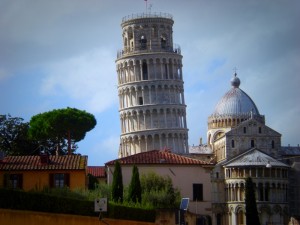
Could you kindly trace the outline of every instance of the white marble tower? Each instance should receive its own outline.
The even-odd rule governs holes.
[[[131,15],[123,18],[121,25],[122,29],[123,49],[118,52],[116,63],[116,68],[118,76],[118,84],[119,106],[121,129],[119,157],[123,157],[151,150],[169,149],[173,152],[180,153],[188,153],[188,132],[186,120],[186,107],[184,99],[184,92],[182,70],[182,57],[180,47],[173,44],[172,27],[174,22],[170,14],[156,13],[150,14],[141,14]]]

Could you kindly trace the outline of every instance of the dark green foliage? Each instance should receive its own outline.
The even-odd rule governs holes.
[[[148,205],[154,208],[178,208],[180,201],[180,192],[176,189],[174,189],[171,178],[167,176],[165,177],[160,176],[155,173],[150,173],[141,177],[142,195],[142,204],[144,205]]]
[[[0,189],[0,208],[6,208],[20,210],[38,211],[45,212],[56,213],[69,214],[73,214],[89,216],[95,216],[98,215],[94,213],[94,203],[90,201],[61,197],[63,196],[49,195],[45,194],[36,192],[29,192],[19,191],[8,189]]]
[[[142,189],[140,180],[140,176],[139,171],[136,165],[134,165],[132,169],[132,175],[131,180],[129,186],[128,194],[129,196],[129,201],[131,201],[136,203],[137,202],[141,203],[142,199]]]
[[[84,111],[79,110],[75,108],[69,108],[64,109],[58,109],[36,115],[31,118],[30,123],[30,127],[29,132],[31,137],[42,142],[50,140],[57,144],[58,150],[62,149],[61,148],[61,143],[65,143],[66,139],[68,142],[68,153],[71,154],[71,142],[77,143],[84,138],[86,133],[95,127],[96,123],[95,117],[91,114]]]
[[[123,182],[122,175],[121,166],[119,162],[120,161],[116,161],[114,169],[113,177],[112,188],[112,200],[115,202],[123,202]]]
[[[144,209],[132,207],[129,207],[114,203],[110,203],[109,205],[108,216],[110,218],[118,219],[131,220],[143,221],[150,222],[155,222],[156,213],[154,209]]]
[[[0,189],[0,208],[35,211],[54,213],[69,214],[88,216],[99,216],[99,213],[94,213],[94,201],[86,200],[76,194],[72,194],[70,190],[63,190],[59,189],[55,190],[46,190],[46,192],[26,192],[18,190],[8,189]],[[117,204],[109,202],[108,209],[108,213],[104,213],[104,216],[109,218],[129,220],[135,220],[149,222],[154,222],[156,213],[155,210],[147,210],[143,209],[124,206]],[[68,197],[63,196],[64,192]]]
[[[90,174],[86,175],[88,176],[88,188],[89,190],[93,190],[95,189],[97,184],[99,184],[99,182],[96,177]]]
[[[4,152],[8,155],[32,155],[38,153],[38,143],[30,139],[28,133],[29,127],[29,123],[24,123],[22,118],[18,117],[13,117],[9,115],[0,115],[0,150]]]
[[[246,179],[245,190],[245,196],[246,214],[246,225],[260,225],[259,217],[258,216],[257,207],[256,203],[254,186],[252,181],[251,177],[249,177]]]

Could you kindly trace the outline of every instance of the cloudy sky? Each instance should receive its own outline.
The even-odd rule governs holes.
[[[26,122],[35,114],[58,108],[73,107],[93,113],[97,120],[97,127],[89,132],[84,140],[80,142],[78,152],[89,156],[89,165],[101,165],[110,160],[117,158],[120,130],[120,122],[118,112],[117,76],[115,68],[116,51],[122,47],[121,30],[120,24],[123,17],[135,13],[145,13],[145,1],[141,0],[13,0],[0,0],[0,114],[8,114],[24,118]],[[300,141],[299,134],[300,128],[300,87],[300,31],[299,27],[300,15],[300,0],[254,0],[248,1],[224,0],[147,0],[152,12],[166,12],[172,14],[175,22],[173,29],[174,33],[173,41],[181,46],[183,58],[183,72],[185,84],[185,98],[187,106],[187,119],[189,131],[189,145],[198,144],[200,136],[206,141],[207,118],[213,111],[218,101],[230,87],[230,80],[236,66],[238,75],[241,80],[241,88],[254,100],[261,114],[266,115],[266,124],[281,133],[283,145],[297,145]]]

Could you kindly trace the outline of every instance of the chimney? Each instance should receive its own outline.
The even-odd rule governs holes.
[[[49,164],[50,162],[49,156],[48,152],[47,152],[43,149],[41,149],[40,152],[40,160],[41,164]]]

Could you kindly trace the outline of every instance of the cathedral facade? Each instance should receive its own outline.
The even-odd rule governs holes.
[[[240,88],[240,80],[235,73],[231,81],[231,88],[221,99],[217,105],[213,113],[208,119],[207,143],[212,150],[216,164],[212,174],[212,200],[213,224],[218,225],[241,225],[246,224],[245,209],[245,178],[251,177],[255,186],[256,201],[261,224],[273,224],[280,225],[287,224],[289,212],[289,175],[290,166],[279,160],[281,148],[281,134],[272,129],[265,124],[265,117],[261,115],[253,100]]]

